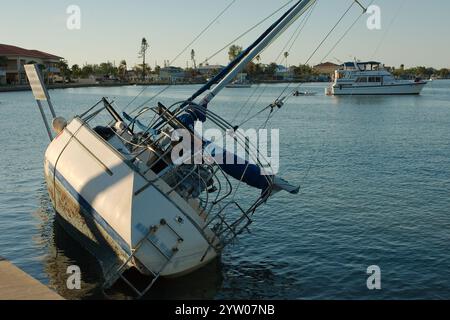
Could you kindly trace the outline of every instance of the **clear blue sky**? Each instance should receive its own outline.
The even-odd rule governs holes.
[[[170,60],[202,30],[231,0],[95,0],[44,0],[38,1],[16,0],[3,2],[0,23],[0,43],[16,45],[31,49],[37,49],[63,56],[72,64],[97,63],[104,61],[118,62],[124,58],[130,66],[138,62],[138,52],[141,38],[146,36],[151,46],[148,62],[153,66],[156,60],[162,66],[164,59]],[[327,60],[350,60],[354,57],[361,59],[375,59],[396,67],[402,63],[408,66],[423,65],[437,67],[450,67],[450,0],[374,0],[382,8],[382,31],[369,31],[366,27],[366,17],[360,20],[353,30]],[[288,0],[237,0],[227,13],[192,47],[197,51],[198,60],[204,59],[245,30],[286,2]],[[290,53],[289,64],[303,63],[349,5],[352,0],[320,0],[317,7],[298,41]],[[312,64],[318,63],[337,39],[359,14],[360,10],[356,5],[330,39],[312,60]],[[73,3],[82,9],[81,31],[69,31],[66,27],[66,8]],[[295,25],[284,36],[279,38],[262,56],[263,62],[270,62],[275,59],[294,29]],[[248,44],[262,31],[263,26],[237,43],[243,46]],[[209,62],[225,64],[228,54],[224,52]],[[185,66],[190,57],[190,49],[174,65]],[[367,5],[372,0],[359,0]]]

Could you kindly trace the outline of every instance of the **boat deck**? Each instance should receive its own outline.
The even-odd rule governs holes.
[[[0,300],[65,300],[59,295],[12,264],[1,257],[0,258]]]

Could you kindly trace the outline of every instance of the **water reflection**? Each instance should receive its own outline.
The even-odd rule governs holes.
[[[44,187],[38,191],[41,207],[35,214],[39,221],[39,234],[34,239],[35,243],[46,252],[43,262],[43,269],[49,280],[49,286],[66,299],[77,300],[100,299],[133,299],[133,293],[123,282],[119,282],[112,288],[103,293],[102,287],[103,279],[102,269],[98,260],[93,256],[63,228],[63,223],[56,214]],[[221,288],[223,279],[220,260],[216,260],[207,266],[190,275],[175,279],[161,279],[144,299],[214,299]],[[73,265],[79,266],[82,272],[82,281],[81,290],[68,290],[67,285],[68,276],[67,269]],[[135,283],[145,285],[151,280],[131,272],[126,275]]]

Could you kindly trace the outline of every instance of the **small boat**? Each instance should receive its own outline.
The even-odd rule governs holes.
[[[37,65],[26,65],[25,69],[51,142],[46,151],[44,164],[45,178],[49,195],[62,226],[100,261],[104,275],[104,288],[108,288],[121,278],[141,298],[151,289],[159,278],[184,276],[204,266],[220,256],[224,248],[250,227],[254,213],[275,194],[282,191],[298,195],[299,187],[288,183],[270,170],[270,162],[258,152],[253,153],[248,139],[235,127],[209,109],[208,104],[243,71],[246,66],[294,21],[312,6],[315,0],[299,0],[295,4],[239,56],[207,83],[185,100],[167,107],[162,103],[143,108],[136,114],[119,113],[114,102],[104,97],[86,111],[69,121],[56,115]],[[247,159],[221,148],[198,133],[194,124],[207,121],[223,131],[224,136],[232,134],[236,143],[246,150]],[[135,285],[124,273],[132,268],[149,278],[149,283]],[[179,152],[180,143],[189,141],[198,147],[199,151]],[[42,101],[48,102],[53,119],[53,132],[43,109]],[[284,102],[277,100],[268,107],[281,108]],[[215,157],[221,155],[232,162],[220,163]],[[177,137],[181,129],[187,136]],[[148,114],[148,123],[141,118]]]
[[[428,82],[420,79],[410,80],[398,80],[378,62],[373,61],[365,62],[356,62],[348,62],[341,65],[340,69],[335,71],[334,82],[326,90],[326,94],[335,96],[346,95],[419,95]]]
[[[318,93],[315,92],[309,91],[298,91],[298,90],[293,93],[293,96],[299,97],[300,96],[314,96]]]

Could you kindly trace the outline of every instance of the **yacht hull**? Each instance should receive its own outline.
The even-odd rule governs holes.
[[[331,94],[336,96],[349,95],[419,95],[427,83],[425,82],[421,82],[419,83],[395,84],[390,85],[370,86],[355,86],[333,85]]]
[[[173,277],[181,276],[197,270],[215,259],[220,253],[210,245],[215,243],[214,234],[205,226],[205,222],[192,207],[174,194],[167,194],[168,186],[149,184],[147,180],[141,176],[112,148],[79,119],[75,118],[60,135],[48,147],[45,158],[45,175],[49,194],[55,209],[61,218],[82,236],[82,244],[100,261],[108,287],[113,284],[125,270],[135,266],[143,274],[152,276]]]

